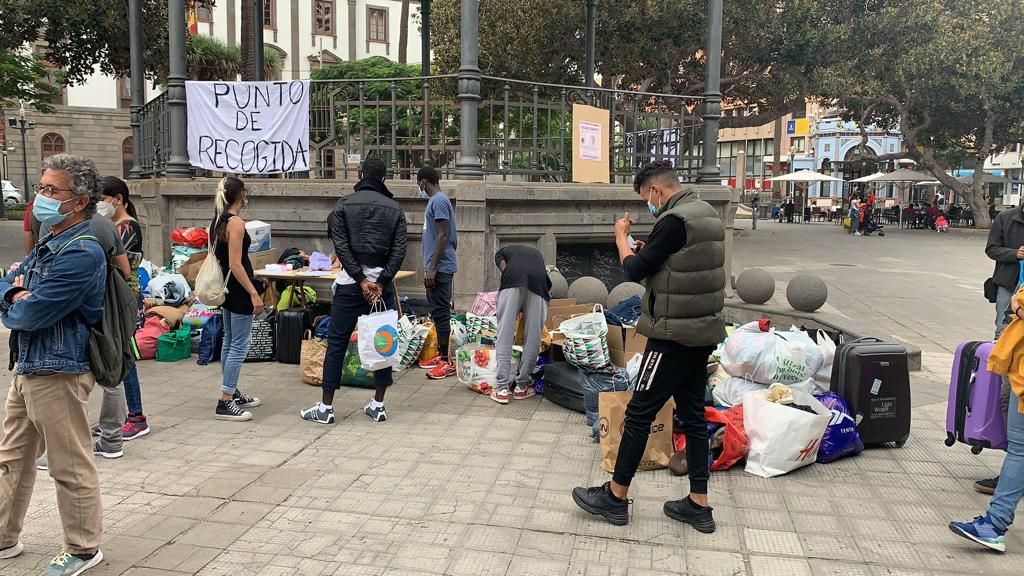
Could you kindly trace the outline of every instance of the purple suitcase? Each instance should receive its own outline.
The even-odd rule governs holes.
[[[947,433],[946,446],[952,446],[958,442],[970,445],[972,453],[978,454],[985,448],[1006,450],[1007,442],[1003,408],[1001,399],[1002,377],[987,371],[987,362],[994,345],[990,342],[971,341],[959,345],[954,356],[947,412]]]

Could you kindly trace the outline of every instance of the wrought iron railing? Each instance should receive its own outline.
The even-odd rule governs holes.
[[[698,114],[702,98],[528,82],[483,76],[481,82],[477,127],[478,153],[486,179],[541,181],[571,181],[572,172],[572,105],[585,103],[608,110],[611,122],[608,135],[609,175],[613,181],[629,181],[637,168],[653,160],[671,160],[683,176],[695,178],[701,159],[702,121]],[[458,78],[454,75],[424,77],[373,79],[312,80],[310,91],[310,172],[289,176],[323,179],[355,179],[360,161],[374,155],[384,160],[396,178],[414,178],[417,170],[426,163],[435,167],[446,177],[453,177],[463,135],[458,98]],[[162,95],[144,107],[142,164],[145,175],[160,174],[167,161],[166,98]]]
[[[139,116],[141,139],[137,152],[143,177],[151,177],[163,175],[170,153],[169,121],[167,103],[167,92],[165,91],[151,100],[139,109]]]

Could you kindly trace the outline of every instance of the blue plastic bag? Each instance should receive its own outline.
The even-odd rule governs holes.
[[[857,455],[864,450],[864,445],[857,431],[857,425],[845,401],[834,393],[821,394],[814,397],[832,412],[832,416],[821,442],[816,461],[820,463],[828,463],[849,456]]]

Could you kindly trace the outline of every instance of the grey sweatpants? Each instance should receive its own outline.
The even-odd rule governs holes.
[[[114,388],[96,386],[102,390],[102,402],[100,411],[99,424],[101,431],[100,441],[104,449],[115,451],[119,451],[123,443],[123,428],[127,414],[127,409],[125,392],[123,383]]]
[[[523,312],[525,336],[522,356],[515,382],[520,389],[524,389],[531,383],[531,375],[535,368],[540,349],[542,332],[547,313],[548,303],[544,298],[532,292],[526,287],[502,289],[498,297],[497,310],[498,334],[496,346],[497,364],[497,379],[496,386],[498,391],[508,391],[511,378],[511,363],[518,313]]]

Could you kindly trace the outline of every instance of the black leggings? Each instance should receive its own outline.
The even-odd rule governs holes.
[[[689,470],[690,492],[698,494],[707,494],[710,473],[708,433],[704,412],[707,382],[707,361],[714,347],[691,348],[669,341],[650,339],[647,345],[636,390],[626,410],[624,429],[613,476],[615,483],[626,486],[630,484],[644,453],[652,424],[657,414],[670,398],[675,399],[677,413],[682,421],[686,440],[686,451]]]

